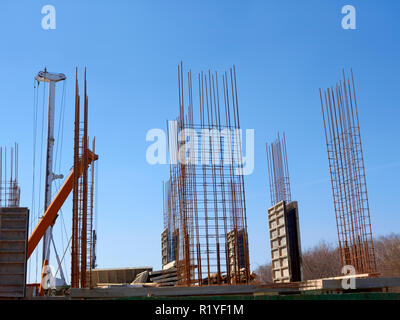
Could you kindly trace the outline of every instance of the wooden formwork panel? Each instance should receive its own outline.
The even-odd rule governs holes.
[[[178,250],[177,245],[179,242],[179,233],[178,229],[173,232],[173,233],[167,228],[165,229],[164,229],[161,235],[161,241],[162,263],[162,268],[166,267],[165,266],[173,261],[176,261],[176,254]]]
[[[300,242],[298,221],[297,212],[297,202],[292,202],[287,205],[286,206],[285,201],[281,201],[268,210],[268,222],[270,239],[272,274],[273,281],[278,283],[282,282],[301,281],[301,271]],[[288,210],[295,210],[295,222],[288,221]]]
[[[284,203],[283,201],[268,210],[268,220],[270,240],[271,254],[272,273],[272,277],[274,282],[290,282],[289,271],[288,259],[287,250],[287,243],[285,226],[284,207]]]
[[[240,270],[245,267],[245,253],[244,242],[245,240],[244,229],[237,231],[234,229],[227,233],[226,237],[227,255],[229,264],[229,268],[231,277],[233,277],[237,270],[240,274]]]
[[[26,277],[26,264],[28,232],[29,210],[26,208],[0,208],[0,297],[13,298],[25,297]]]

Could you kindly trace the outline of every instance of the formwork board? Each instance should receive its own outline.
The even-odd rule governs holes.
[[[245,267],[245,238],[244,229],[238,230],[234,229],[227,233],[226,238],[227,251],[227,255],[229,263],[229,269],[231,277],[234,277],[237,271],[240,275],[240,270]]]
[[[26,277],[26,265],[28,230],[29,210],[26,208],[0,208],[0,297],[15,298],[25,297]]]
[[[292,202],[286,205],[284,200],[277,204],[268,210],[268,221],[270,238],[270,242],[272,265],[272,277],[274,282],[286,282],[301,281],[301,253],[299,232],[297,208],[297,202]]]
[[[169,229],[167,228],[165,229],[164,229],[161,235],[162,260],[162,266],[163,268],[169,263],[175,260],[176,260],[176,252],[177,248],[176,247],[178,239],[179,234],[176,230],[174,233],[171,233]]]

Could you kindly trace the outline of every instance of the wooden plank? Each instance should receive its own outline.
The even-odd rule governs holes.
[[[149,272],[149,274],[150,276],[157,275],[167,274],[172,273],[176,273],[177,271],[177,269],[175,268],[170,268],[172,269],[162,270],[155,271]]]
[[[177,282],[178,279],[176,275],[175,277],[171,277],[160,279],[154,280],[152,281],[158,283],[169,282]]]
[[[177,274],[175,273],[171,273],[173,274],[159,276],[155,277],[151,277],[150,279],[151,281],[155,281],[155,282],[159,280],[173,278],[177,278]]]
[[[148,279],[149,275],[149,273],[146,269],[146,271],[144,271],[138,274],[132,283],[133,284],[142,283],[146,283]]]
[[[150,276],[150,279],[159,279],[171,277],[174,277],[178,275],[176,272],[170,272],[172,273],[163,274],[155,276],[151,275],[153,276]]]
[[[176,285],[176,281],[172,281],[172,282],[159,283],[155,283],[157,284],[164,287],[165,286],[174,286]]]
[[[99,283],[97,284],[98,288],[115,287],[127,287],[131,288],[142,287],[156,287],[160,285],[156,283],[137,283],[133,284],[119,283]]]

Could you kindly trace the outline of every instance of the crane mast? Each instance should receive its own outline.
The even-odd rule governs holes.
[[[55,108],[55,97],[56,83],[62,81],[66,80],[66,76],[61,73],[49,73],[45,67],[44,71],[40,71],[35,78],[38,82],[47,82],[49,90],[48,103],[47,139],[46,160],[45,194],[44,195],[44,211],[46,211],[50,205],[52,200],[52,185],[54,180],[58,178],[63,178],[63,175],[55,175],[53,172],[53,152],[55,139],[54,134]],[[65,279],[53,239],[52,226],[49,226],[46,231],[43,237],[42,262],[43,266],[48,264],[50,257],[50,247],[52,241],[55,251],[56,257],[62,280],[65,284]]]

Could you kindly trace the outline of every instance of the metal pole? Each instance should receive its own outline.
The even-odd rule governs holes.
[[[55,88],[56,82],[62,81],[66,79],[65,74],[50,73],[45,69],[44,71],[40,71],[35,78],[38,82],[49,82],[48,112],[47,137],[46,167],[45,190],[45,194],[44,211],[48,208],[52,200],[52,183],[54,179],[53,168],[54,133],[55,105]],[[42,258],[43,264],[50,259],[50,245],[52,237],[52,225],[46,231],[43,240],[43,249]]]
[[[56,248],[55,244],[52,233],[50,236],[51,236],[51,240],[53,247],[55,251],[55,254],[58,265],[58,270],[60,270],[60,275],[64,285],[66,284],[65,276],[64,275],[63,271],[61,267],[61,260],[59,258]]]
[[[53,160],[54,138],[54,128],[55,106],[55,82],[50,80],[49,84],[48,117],[47,149],[46,160],[46,169],[45,192],[45,196],[44,211],[47,209],[51,202],[52,196],[53,169]],[[50,259],[50,250],[48,250],[52,236],[52,225],[47,229],[43,239],[43,262]]]

